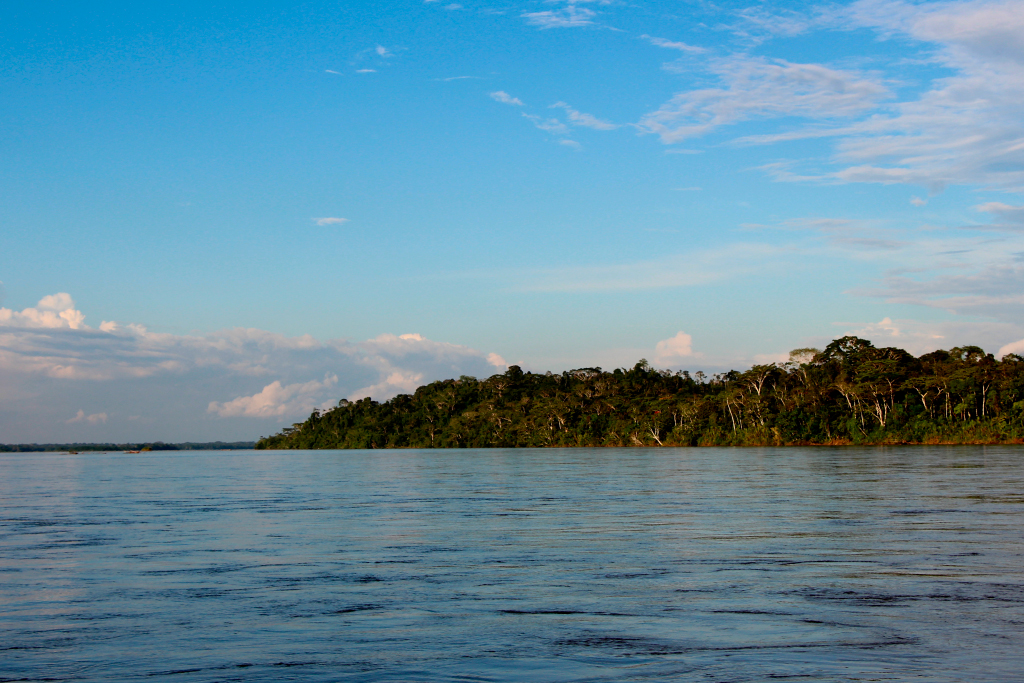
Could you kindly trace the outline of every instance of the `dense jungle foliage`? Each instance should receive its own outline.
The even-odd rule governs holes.
[[[824,350],[799,349],[791,353],[790,361],[705,377],[703,373],[658,371],[642,360],[631,369],[585,368],[556,374],[531,374],[513,365],[504,373],[481,380],[470,377],[435,382],[380,404],[369,399],[347,401],[256,443],[257,449],[639,446],[775,445],[911,443],[1024,443],[1024,358],[1011,353],[998,360],[978,347],[968,346],[914,356],[898,348],[876,348],[869,341],[849,336],[832,341]]]

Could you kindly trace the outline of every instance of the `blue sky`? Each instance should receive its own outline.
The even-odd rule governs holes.
[[[788,351],[851,333],[917,353],[971,343],[995,353],[1024,349],[1024,197],[1024,2],[888,2],[816,3],[549,1],[499,3],[441,1],[380,3],[61,4],[6,3],[0,11],[2,110],[0,121],[0,441],[250,438],[271,432],[345,396],[389,397],[436,378],[497,373],[513,362],[535,371],[631,365],[643,356],[659,367],[716,370],[784,360]]]

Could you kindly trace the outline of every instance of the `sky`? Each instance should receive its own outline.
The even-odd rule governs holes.
[[[998,356],[1024,348],[1024,1],[674,2],[567,0],[337,2],[33,3],[16,0],[0,8],[0,443],[257,439],[346,398],[386,399],[437,379],[502,372],[512,363],[531,371],[630,367],[643,357],[659,368],[716,371],[787,360],[789,351],[851,334],[916,353],[973,343]]]

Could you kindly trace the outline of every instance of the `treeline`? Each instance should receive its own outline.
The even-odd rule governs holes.
[[[876,348],[867,340],[849,336],[832,341],[824,350],[801,349],[791,352],[790,361],[713,375],[655,370],[643,359],[630,369],[585,368],[556,374],[531,374],[513,365],[507,372],[482,380],[466,377],[435,382],[381,404],[366,398],[355,402],[343,400],[331,411],[315,411],[307,420],[257,442],[256,449],[646,446],[779,445],[917,443],[1024,443],[1024,358],[1011,353],[999,360],[972,345],[915,356],[899,348]]]
[[[112,443],[37,444],[0,444],[0,452],[65,452],[69,451],[86,452],[136,451],[223,450],[238,450],[254,448],[256,442],[224,442],[220,441],[200,443],[196,442],[174,443],[158,442],[116,444]]]

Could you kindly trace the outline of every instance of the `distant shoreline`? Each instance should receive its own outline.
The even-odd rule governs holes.
[[[84,452],[145,451],[233,450],[246,450],[255,448],[255,441],[233,442],[198,442],[166,443],[158,441],[156,442],[109,443],[17,444],[0,444],[0,453],[23,452],[67,452],[71,451]]]

